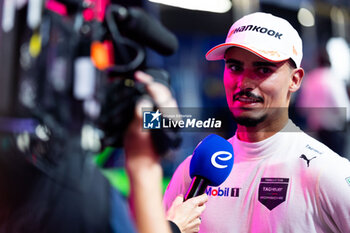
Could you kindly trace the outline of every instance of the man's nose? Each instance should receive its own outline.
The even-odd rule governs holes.
[[[237,87],[242,90],[250,89],[254,89],[256,84],[254,81],[254,80],[251,73],[249,72],[244,72],[237,78],[238,84],[237,82]]]

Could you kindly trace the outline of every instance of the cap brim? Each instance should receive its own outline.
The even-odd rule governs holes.
[[[291,57],[286,57],[278,59],[277,60],[263,55],[260,53],[252,49],[240,44],[230,43],[224,43],[216,46],[209,50],[206,54],[206,59],[209,61],[221,60],[224,59],[225,53],[228,48],[233,47],[238,47],[246,50],[260,57],[265,60],[273,62],[279,62],[284,61],[289,59]]]

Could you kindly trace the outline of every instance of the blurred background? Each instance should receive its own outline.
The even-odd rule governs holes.
[[[226,138],[232,137],[236,129],[226,108],[226,102],[222,79],[224,62],[208,62],[205,58],[206,52],[214,46],[225,41],[226,34],[234,21],[247,14],[258,11],[267,12],[284,18],[290,22],[303,38],[303,55],[302,66],[306,72],[305,83],[311,73],[316,69],[327,67],[327,72],[316,73],[314,80],[302,90],[293,96],[292,107],[301,108],[326,108],[340,110],[340,113],[327,114],[332,116],[339,114],[339,120],[343,123],[329,126],[327,122],[335,121],[334,118],[318,119],[321,123],[313,127],[310,126],[310,121],[315,123],[315,119],[309,120],[310,111],[291,111],[291,118],[306,131],[326,143],[330,142],[329,146],[345,157],[350,157],[349,117],[350,69],[350,52],[349,48],[350,34],[350,1],[345,0],[198,0],[117,0],[113,2],[129,7],[140,7],[155,17],[171,31],[176,35],[179,41],[179,47],[176,53],[170,56],[162,56],[151,50],[147,50],[147,62],[149,66],[161,67],[169,72],[171,80],[171,88],[181,108],[198,108],[204,116],[209,112],[219,118],[228,122],[228,126],[221,132],[182,132],[183,142],[181,147],[162,161],[165,175],[164,188],[176,168],[187,156],[191,154],[198,142],[210,133],[217,133]],[[103,152],[97,155],[94,159],[114,185],[126,195],[128,191],[128,183],[123,166],[123,150],[109,147]],[[310,114],[325,116],[319,110]],[[315,97],[317,104],[313,105],[315,101],[305,99]],[[299,93],[309,93],[310,97]],[[319,94],[312,94],[314,90]]]

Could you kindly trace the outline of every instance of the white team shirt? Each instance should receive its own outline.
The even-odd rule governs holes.
[[[274,233],[291,232],[303,233],[322,232],[350,232],[350,162],[346,159],[339,156],[324,145],[301,131],[290,121],[284,129],[292,127],[297,131],[283,130],[260,142],[252,143],[240,141],[236,135],[228,140],[233,146],[234,154],[234,163],[232,171],[223,184],[218,187],[208,187],[206,191],[209,197],[206,208],[201,217],[200,233],[215,233],[258,232],[265,233],[270,232]],[[175,198],[180,193],[185,194],[191,182],[189,175],[189,167],[191,155],[181,163],[175,172],[164,195],[164,203],[167,210]]]

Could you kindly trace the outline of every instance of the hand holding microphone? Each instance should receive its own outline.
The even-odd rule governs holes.
[[[167,219],[175,223],[178,227],[182,233],[189,233],[198,232],[201,222],[200,216],[205,209],[206,208],[205,204],[208,200],[208,196],[205,194],[200,195],[200,196],[192,198],[184,202],[184,198],[182,194],[176,197],[171,206],[167,212]]]

